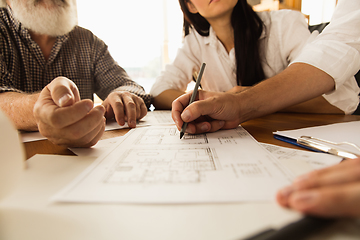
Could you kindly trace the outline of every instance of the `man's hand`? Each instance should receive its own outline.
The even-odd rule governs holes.
[[[199,90],[198,93],[198,100],[188,106],[192,92],[187,93],[174,100],[172,104],[172,117],[179,131],[185,121],[189,123],[185,131],[192,134],[216,131],[220,129],[225,129],[236,128],[241,122],[239,111],[239,105],[236,99],[236,94],[228,93],[210,92]]]
[[[277,200],[280,205],[291,208],[305,214],[327,217],[360,217],[360,158],[356,159],[349,159],[339,164],[320,170],[314,171],[296,179],[292,185],[279,191],[277,195]]]
[[[97,142],[101,137],[105,129],[105,118],[104,116],[105,110],[103,106],[98,106],[93,109],[93,102],[90,100],[80,100],[80,96],[76,85],[70,80],[64,77],[59,77],[55,79],[42,90],[38,99],[34,107],[34,114],[40,133],[55,144],[70,147],[89,147],[97,143]]]
[[[115,91],[111,92],[102,104],[106,109],[105,118],[110,119],[115,118],[118,124],[122,126],[127,122],[130,128],[136,128],[136,120],[139,120],[144,117],[147,113],[147,109],[143,99],[132,93],[125,91]]]

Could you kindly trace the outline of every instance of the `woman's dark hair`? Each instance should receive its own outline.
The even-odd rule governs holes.
[[[251,86],[265,79],[265,75],[261,64],[260,55],[260,37],[263,31],[264,25],[261,19],[253,10],[246,0],[238,0],[238,2],[234,8],[232,14],[231,21],[234,31],[234,41],[237,72],[237,84],[244,86]],[[195,28],[198,33],[203,36],[208,36],[210,25],[206,19],[199,14],[194,14],[189,11],[187,7],[187,2],[191,0],[179,0],[180,5],[183,12],[184,18],[183,28],[185,36],[189,34],[191,28]]]

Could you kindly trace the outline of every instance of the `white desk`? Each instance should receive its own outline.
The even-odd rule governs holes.
[[[50,203],[49,198],[70,182],[88,166],[92,163],[93,159],[87,159],[71,156],[45,155],[37,155],[27,161],[28,169],[23,173],[23,177],[19,186],[10,196],[0,203],[0,239],[11,240],[80,240],[95,240],[128,239],[135,240],[139,239],[174,240],[200,240],[204,239],[229,240],[241,239],[269,227],[278,227],[298,219],[301,215],[280,207],[276,202],[256,203],[221,204],[155,205],[113,204],[78,204]],[[247,122],[243,125],[257,140],[291,147],[291,145],[272,139],[272,131],[312,126],[320,124],[356,120],[360,117],[350,116],[341,116],[275,114]],[[360,224],[355,221],[344,221],[343,221],[312,239],[360,239]],[[64,154],[64,149],[56,148],[46,141],[25,144],[27,155],[33,156],[32,152],[40,153],[48,151],[53,154]],[[40,144],[39,149],[35,146]]]
[[[277,227],[298,219],[300,215],[294,212],[279,207],[276,203],[212,204],[166,205],[100,204],[68,204],[50,203],[49,198],[74,178],[94,160],[77,157],[69,157],[49,155],[38,155],[28,160],[28,168],[23,177],[19,186],[14,193],[0,204],[0,239],[13,240],[55,240],[59,239],[74,240],[84,239],[89,240],[132,239],[130,240],[145,239],[198,240],[241,239],[270,226]],[[333,228],[312,239],[358,239],[360,235],[360,225],[353,221],[343,221]]]
[[[282,208],[275,203],[229,204],[150,205],[104,204],[68,204],[50,203],[49,198],[74,178],[94,160],[77,157],[70,157],[47,155],[38,155],[28,160],[28,168],[25,172],[20,185],[15,192],[1,203],[0,220],[0,239],[12,240],[27,239],[61,239],[72,240],[85,239],[89,240],[94,239],[170,239],[174,240],[225,239],[238,239],[249,235],[269,226],[280,226],[290,221],[298,219],[299,215]]]

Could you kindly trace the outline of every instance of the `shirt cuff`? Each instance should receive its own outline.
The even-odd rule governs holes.
[[[0,93],[5,92],[11,92],[24,93],[24,92],[18,89],[6,86],[1,86],[0,89]]]

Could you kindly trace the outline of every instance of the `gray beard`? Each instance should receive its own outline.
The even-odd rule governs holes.
[[[21,22],[24,27],[38,34],[41,34],[53,36],[60,36],[69,33],[77,24],[77,13],[76,4],[74,0],[30,0],[26,1],[20,0],[11,0],[11,8],[13,12],[15,18]]]

